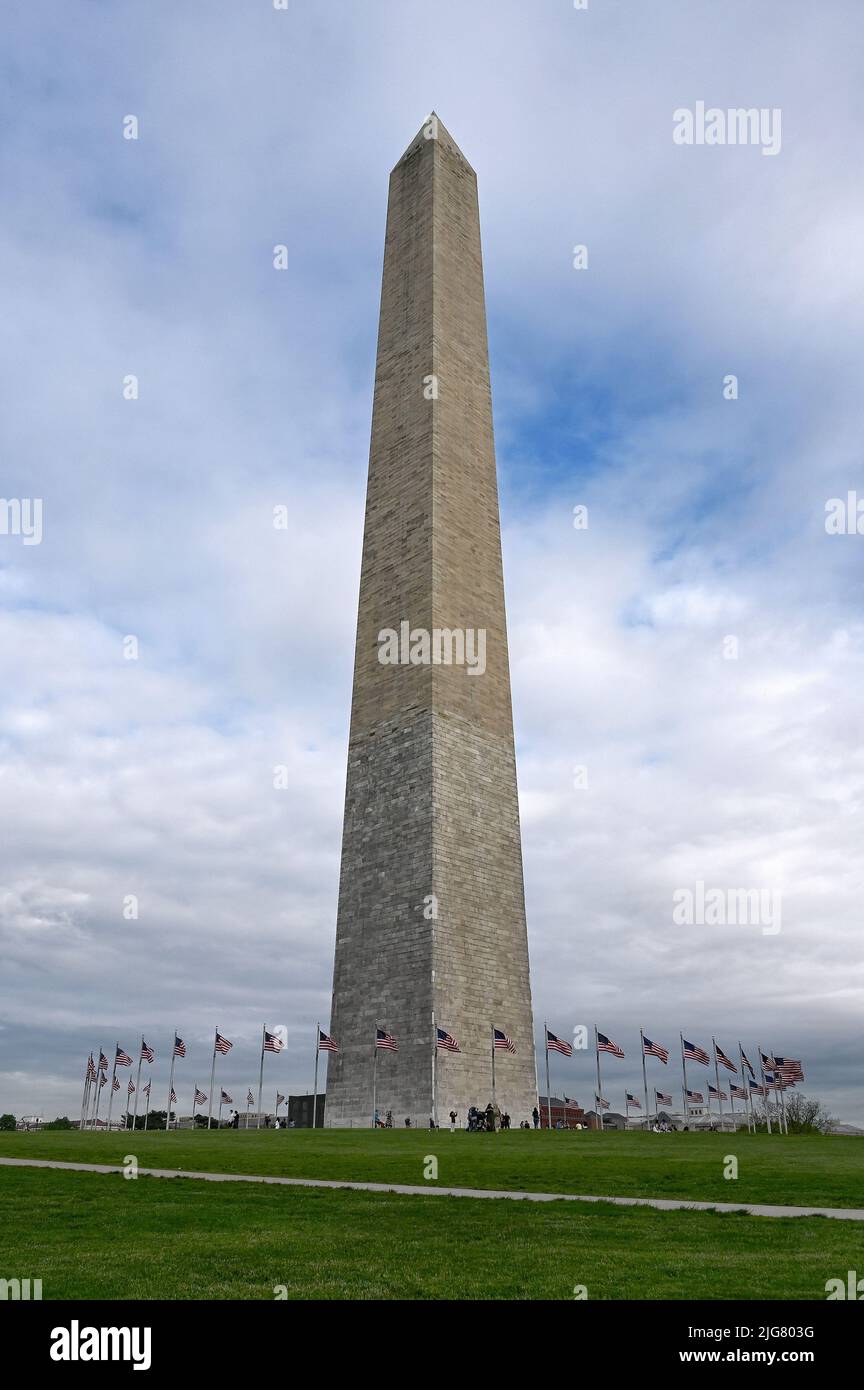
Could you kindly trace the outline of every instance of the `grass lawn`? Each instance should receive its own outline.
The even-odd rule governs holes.
[[[825,1299],[825,1281],[864,1267],[864,1225],[821,1218],[784,1219],[559,1203],[535,1204],[232,1185],[7,1168],[0,1172],[0,1274],[43,1279],[43,1299],[273,1299],[275,1286],[285,1285],[289,1299],[573,1299],[575,1285],[585,1285],[589,1299]]]
[[[242,1130],[114,1133],[47,1132],[28,1134],[0,1133],[0,1155],[120,1164],[129,1152],[145,1167],[423,1184],[425,1155],[438,1157],[438,1185],[609,1195],[634,1195],[724,1202],[739,1201],[864,1208],[864,1141],[853,1137],[681,1134],[515,1131],[498,1135],[361,1130],[267,1130],[246,1132]],[[726,1155],[738,1157],[738,1180],[723,1179]]]

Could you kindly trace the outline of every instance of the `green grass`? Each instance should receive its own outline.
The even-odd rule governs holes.
[[[0,1155],[120,1164],[127,1153],[134,1153],[143,1167],[424,1184],[424,1158],[430,1153],[438,1158],[438,1185],[604,1195],[632,1195],[726,1202],[735,1201],[864,1208],[864,1141],[851,1137],[697,1134],[513,1132],[498,1135],[364,1130],[222,1131],[173,1132],[0,1134]],[[725,1157],[738,1157],[738,1180],[724,1180]]]
[[[571,1300],[575,1285],[585,1285],[590,1299],[825,1299],[825,1281],[864,1267],[864,1226],[822,1218],[767,1219],[747,1216],[587,1205],[418,1197],[140,1178],[8,1168],[0,1170],[0,1274],[42,1279],[44,1299],[273,1299],[275,1286],[285,1285],[289,1299]]]

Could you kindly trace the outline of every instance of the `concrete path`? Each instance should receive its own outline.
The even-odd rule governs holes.
[[[816,1216],[845,1220],[864,1221],[864,1209],[847,1209],[740,1203],[718,1203],[636,1197],[592,1196],[572,1194],[498,1190],[347,1181],[275,1176],[217,1173],[180,1169],[162,1169],[138,1167],[138,1175],[162,1178],[187,1178],[212,1182],[244,1182],[313,1188],[338,1189],[417,1196],[434,1196],[543,1202],[605,1202],[621,1206],[646,1206],[661,1210],[681,1210],[738,1212],[767,1217],[793,1217]],[[0,1166],[43,1168],[112,1174],[123,1174],[123,1166],[0,1157]]]

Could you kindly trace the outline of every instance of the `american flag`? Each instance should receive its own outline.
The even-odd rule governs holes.
[[[660,1045],[652,1041],[643,1035],[643,1052],[645,1056],[655,1056],[664,1064],[668,1064],[669,1051]]]
[[[493,1028],[493,1046],[495,1050],[505,1050],[511,1053],[515,1053],[516,1049],[511,1039],[501,1030]]]
[[[709,1062],[708,1054],[701,1047],[686,1040],[683,1040],[683,1050],[685,1059],[693,1060],[701,1063],[707,1066]]]
[[[254,1102],[254,1098],[250,1089],[247,1093],[247,1105],[252,1105]]]
[[[132,1060],[118,1044],[116,1052],[115,1065],[120,1066],[132,1066]]]
[[[278,1053],[283,1049],[284,1043],[282,1039],[276,1035],[267,1032],[265,1028],[263,1050]]]
[[[398,1050],[396,1043],[395,1038],[385,1030],[380,1028],[376,1028],[376,1047],[388,1050]]]
[[[461,1050],[456,1040],[446,1031],[438,1027],[437,1030],[437,1048],[441,1050],[457,1053]]]
[[[277,1107],[285,1102],[285,1096],[277,1092],[276,1099],[276,1105]]]
[[[776,1068],[781,1076],[782,1080],[790,1082],[803,1081],[804,1077],[801,1061],[777,1056],[774,1060]]]
[[[655,1090],[655,1096],[658,1103],[665,1105],[672,1105],[672,1100],[671,1095],[668,1095]]]
[[[320,1050],[335,1052],[339,1051],[338,1047],[334,1040],[328,1035],[322,1031],[319,1026],[319,1036],[318,1045]]]
[[[708,1088],[710,1096],[715,1097],[720,1100],[728,1100],[728,1095],[709,1083]]]
[[[565,1107],[577,1109],[579,1108],[577,1100],[569,1098],[565,1095],[563,1099]]]
[[[775,1090],[781,1088],[779,1083],[777,1074],[772,1071],[766,1071],[763,1073],[764,1087],[765,1090]]]
[[[763,1070],[768,1069],[773,1069],[775,1065],[775,1061],[773,1057],[767,1056],[763,1053],[760,1053]]]
[[[100,1051],[100,1055],[99,1066],[100,1070],[107,1071],[109,1064],[107,1058],[104,1053]]]
[[[626,1107],[642,1108],[641,1102],[633,1096],[629,1092],[625,1092],[626,1102]]]
[[[186,1054],[186,1046],[184,1041],[179,1037],[175,1035],[173,1055],[176,1057],[184,1058]]]
[[[195,1092],[195,1096],[193,1104],[193,1108],[206,1102],[207,1098],[206,1094],[202,1092],[196,1087]]]
[[[625,1055],[622,1049],[605,1035],[598,1032],[597,1037],[597,1048],[599,1052],[608,1052],[619,1058],[623,1058]]]
[[[742,1060],[749,1072],[751,1077],[755,1077],[755,1070],[741,1047],[739,1042],[739,1050],[741,1054]]]
[[[221,1091],[221,1104],[233,1104],[233,1098],[223,1089]]]
[[[141,1060],[150,1063],[154,1062],[154,1052],[153,1048],[148,1046],[142,1038]]]
[[[703,1094],[697,1091],[686,1090],[685,1094],[688,1101],[691,1101],[698,1104],[704,1102]]]
[[[547,1047],[549,1050],[556,1051],[567,1057],[571,1057],[573,1053],[572,1045],[553,1034],[547,1027],[546,1032]]]
[[[177,1097],[174,1088],[172,1088],[171,1091],[170,1103],[177,1104]]]
[[[737,1073],[737,1068],[715,1041],[715,1049],[717,1062],[725,1067],[733,1073]]]
[[[96,1068],[94,1064],[92,1052],[88,1060],[86,1075],[86,1079],[89,1081],[95,1080],[96,1076]]]
[[[127,1094],[131,1096],[134,1093],[136,1088],[134,1083],[130,1078],[127,1089]]]
[[[233,1043],[225,1038],[217,1031],[214,1048],[223,1055],[227,1054],[233,1046]]]
[[[753,1078],[748,1078],[748,1082],[750,1093],[762,1096],[766,1095],[765,1087],[761,1085]]]
[[[609,1109],[609,1102],[595,1094],[595,1104],[598,1109]]]
[[[734,1083],[730,1083],[730,1092],[733,1097],[746,1100],[746,1091],[741,1087]]]
[[[99,1084],[100,1090],[103,1085],[107,1084],[107,1075],[104,1073],[100,1073]]]
[[[148,1081],[146,1085],[142,1089],[143,1094],[149,1097],[151,1089],[151,1082]]]
[[[120,1083],[118,1079],[114,1076],[112,1083],[112,1091],[120,1091]]]

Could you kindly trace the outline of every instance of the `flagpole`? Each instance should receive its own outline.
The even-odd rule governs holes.
[[[318,1074],[320,1039],[320,1021],[316,1021],[316,1038],[313,1099],[312,1116],[312,1128],[317,1128],[317,1104],[318,1082]]]
[[[434,1007],[431,1014],[432,1019],[432,1117],[436,1130],[438,1129],[437,1110],[437,1029]]]
[[[763,1054],[761,1050],[761,1046],[757,1045],[757,1055],[759,1062],[759,1075],[760,1085],[764,1093],[767,1133],[771,1135],[770,1097],[765,1082],[765,1071],[763,1061]]]
[[[147,1101],[145,1113],[145,1119],[144,1130],[146,1133],[148,1126],[149,1112],[150,1096],[150,1092],[149,1088],[152,1083],[148,1082],[147,1097]]]
[[[192,1128],[194,1133],[195,1125],[195,1114],[198,1090],[196,1081],[194,1088],[193,1095],[192,1120]],[[178,1118],[178,1126],[179,1124],[179,1116]]]
[[[221,1129],[221,1113],[223,1105],[222,1096],[222,1091],[220,1086],[220,1098],[218,1114],[217,1125],[217,1129]]]
[[[647,1082],[645,1047],[644,1032],[640,1027],[640,1034],[642,1057],[643,1081],[645,1105],[645,1119],[646,1129],[648,1128],[649,1120],[649,1108]]]
[[[170,1127],[171,1101],[173,1090],[173,1081],[176,1056],[176,1044],[177,1034],[176,1027],[172,1038],[171,1061],[168,1101],[165,1127],[167,1131]]]
[[[547,1127],[550,1131],[552,1127],[551,1120],[551,1098],[549,1064],[548,1029],[548,1022],[544,1021],[545,1060],[546,1064],[547,1100]]]
[[[725,1125],[720,1083],[719,1074],[719,1064],[717,1054],[717,1050],[716,1039],[712,1037],[712,1046],[714,1051],[715,1073],[715,1078],[717,1089],[721,1132],[724,1131]]]
[[[687,1093],[686,1059],[684,1054],[683,1033],[679,1033],[681,1048],[683,1079],[683,1085],[682,1096],[684,1107],[684,1119],[686,1124],[689,1119],[689,1113]]]
[[[207,1125],[208,1131],[211,1127],[212,1106],[213,1098],[213,1088],[215,1072],[216,1040],[219,1035],[217,1026],[214,1036],[214,1044],[212,1058],[210,1083],[208,1095],[208,1123]]]
[[[784,1134],[788,1135],[788,1123],[786,1118],[785,1103],[785,1088],[783,1078],[779,1076],[779,1093],[781,1108],[781,1117]],[[775,1067],[775,1082],[778,1082],[778,1074]],[[772,1052],[772,1058],[775,1056]]]
[[[259,1076],[258,1109],[256,1128],[260,1130],[263,1081],[264,1048],[266,1029],[266,1024],[262,1028],[262,1040],[260,1061]]]
[[[372,1098],[372,1127],[374,1132],[376,1126],[377,1104],[377,1070],[378,1042],[377,1038],[378,1026],[376,1021],[373,1042],[373,1075]]]
[[[115,1056],[111,1082],[111,1089],[109,1097],[109,1107],[107,1123],[108,1132],[110,1132],[111,1118],[113,1104],[114,1082],[116,1075],[117,1058],[116,1054],[119,1047],[119,1041],[115,1045]]]
[[[771,1075],[774,1080],[774,1111],[776,1118],[776,1133],[783,1134],[783,1121],[781,1100],[783,1094],[779,1086],[775,1066],[771,1070]],[[771,1053],[771,1061],[774,1062],[774,1052]]]
[[[742,1084],[745,1094],[745,1117],[749,1134],[751,1131],[751,1110],[750,1103],[751,1097],[750,1093],[749,1078],[745,1065],[743,1050],[739,1039],[739,1059]]]
[[[143,1059],[143,1050],[144,1040],[142,1034],[141,1041],[141,1050],[139,1054],[139,1060],[136,1084],[133,1121],[133,1130],[135,1130],[137,1123],[137,1114],[138,1096],[140,1088],[140,1082],[141,1070]]]
[[[495,1030],[494,1023],[491,1027],[491,1047],[492,1093],[492,1100],[493,1110],[496,1103],[496,1090],[495,1067]]]
[[[251,1102],[250,1098],[251,1094],[251,1089],[247,1087],[247,1095],[245,1125],[245,1129],[249,1130],[248,1129],[248,1122],[249,1110]]]
[[[97,1127],[98,1111],[101,1098],[101,1083],[102,1071],[101,1066],[97,1068],[97,1073],[95,1083],[95,1100],[92,1117],[92,1127],[95,1131]],[[100,1063],[103,1052],[100,1044]]]
[[[79,1127],[82,1132],[86,1128],[86,1116],[87,1102],[89,1097],[90,1075],[90,1067],[89,1062],[85,1071],[85,1078],[84,1089],[82,1098],[81,1117]],[[92,1061],[92,1053],[89,1060]]]
[[[597,1026],[595,1022],[595,1047],[597,1082],[597,1099],[598,1119],[599,1123],[598,1127],[601,1133],[603,1132],[602,1093],[600,1062],[599,1039]]]

